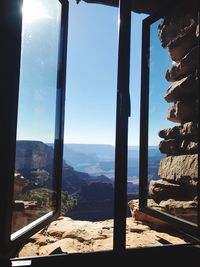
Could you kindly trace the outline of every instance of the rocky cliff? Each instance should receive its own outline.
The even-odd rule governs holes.
[[[17,141],[16,156],[16,166],[15,181],[14,194],[15,192],[15,200],[13,212],[12,231],[14,232],[33,221],[45,213],[52,209],[52,184],[53,162],[53,147],[38,141]],[[108,219],[113,217],[113,181],[103,175],[95,177],[93,177],[86,173],[77,171],[75,170],[64,161],[63,161],[62,184],[62,191],[67,192],[68,198],[78,199],[77,205],[68,211],[67,215],[70,217],[82,220],[99,220]],[[44,204],[41,207],[41,202]]]
[[[24,141],[17,141],[16,146],[16,160],[15,167],[17,171],[19,171],[23,169],[47,169],[52,168],[53,160],[53,148],[47,145],[40,141],[30,141],[26,140]]]

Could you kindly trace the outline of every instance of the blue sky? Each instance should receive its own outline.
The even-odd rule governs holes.
[[[74,1],[70,1],[67,74],[66,96],[65,143],[78,143],[115,144],[116,89],[117,85],[118,30],[118,9],[101,5],[81,3],[77,5]],[[53,142],[54,130],[55,108],[56,66],[58,39],[58,28],[59,22],[55,11],[56,6],[52,8],[56,1],[42,0],[31,0],[33,6],[26,9],[27,14],[24,20],[23,45],[20,85],[20,96],[18,120],[18,139],[39,140],[46,142]],[[152,105],[150,111],[150,145],[156,145],[159,141],[157,134],[158,130],[167,127],[166,113],[168,104],[161,101],[168,86],[160,72],[164,73],[170,64],[169,56],[161,47],[157,37],[156,26],[151,29],[155,32],[152,38],[152,59],[151,63],[154,69],[151,73],[151,94],[150,101]],[[132,113],[129,122],[129,145],[138,145],[139,141],[140,76],[141,42],[141,23],[145,15],[132,14],[131,53],[131,74],[130,85]],[[37,15],[34,15],[34,5],[38,5],[35,9]],[[40,5],[45,2],[45,7]],[[58,6],[58,13],[61,8]]]

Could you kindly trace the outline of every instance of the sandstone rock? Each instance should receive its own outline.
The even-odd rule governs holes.
[[[161,201],[159,204],[154,201],[155,200],[149,199],[147,204],[149,208],[154,209],[157,211],[160,211],[188,221],[191,222],[196,223],[197,221],[197,201],[193,200],[187,201],[183,201],[171,199]],[[155,218],[149,215],[143,213],[139,211],[138,214],[135,212],[139,218],[140,218],[145,221],[149,224],[150,223],[152,228],[153,227],[157,227],[161,229],[165,228],[165,229],[169,228],[170,230],[170,225],[165,224],[164,226],[164,222],[158,219],[157,220],[159,221],[155,221]]]
[[[183,140],[181,144],[181,148],[182,154],[194,154],[198,153],[198,140],[196,139],[192,140]]]
[[[109,250],[113,250],[113,219],[109,220],[94,222],[73,220],[64,216],[62,220],[57,220],[51,223],[48,228],[34,235],[24,246],[19,253],[19,257],[42,256],[59,253],[78,253],[98,251]],[[147,225],[143,224],[141,221],[137,221],[132,217],[128,217],[126,221],[126,247],[131,248],[144,247],[159,246],[163,245],[163,240],[172,244],[179,244],[186,243],[187,241],[184,236],[179,235],[170,229],[165,230],[158,232]],[[53,242],[49,242],[50,236],[48,231],[55,232],[59,231],[59,228],[62,234],[65,233],[65,238],[61,237],[61,234],[57,236]],[[79,237],[84,237],[84,241]],[[73,235],[69,234],[73,232]]]
[[[191,12],[187,10],[188,11],[184,10],[183,9],[181,13],[180,10],[176,10],[176,12],[169,15],[164,19],[162,23],[159,24],[158,29],[158,35],[160,40],[163,47],[168,49],[169,52],[172,59],[176,62],[180,62],[180,61],[185,54],[189,51],[191,47],[195,46],[195,43],[197,43],[197,40],[195,32],[196,32],[197,20],[197,12]]]
[[[39,248],[40,248],[38,244],[30,242],[26,244],[23,247],[22,251],[23,251],[22,253],[20,252],[18,257],[26,257],[35,256],[39,256]]]
[[[194,121],[198,116],[198,102],[188,102],[188,103],[180,101],[177,101],[174,105],[168,108],[168,112],[167,117],[168,120],[177,123],[183,123],[191,121]]]
[[[149,199],[148,200],[147,206],[152,209],[157,211],[166,213],[177,217],[183,219],[196,223],[197,217],[197,203],[195,200],[189,201],[177,201],[173,199],[169,199],[164,201],[161,201],[159,204],[154,201],[155,200]],[[144,223],[149,225],[153,229],[172,229],[169,224],[161,220],[151,216],[139,210],[135,202],[135,200],[133,200],[129,202],[129,205],[133,216]]]
[[[194,47],[198,44],[198,40],[196,37],[195,29],[189,32],[185,36],[181,37],[172,43],[168,46],[167,45],[167,49],[169,53],[172,60],[177,63],[180,63],[183,57]]]
[[[39,255],[43,256],[52,254],[52,253],[56,248],[60,248],[63,252],[68,253],[83,252],[91,251],[88,244],[83,244],[77,240],[76,239],[66,238],[64,239],[58,240],[57,242],[53,243],[43,246],[40,247],[38,253]]]
[[[181,201],[172,199],[164,200],[157,204],[154,200],[150,199],[149,199],[147,204],[149,208],[154,209],[157,211],[163,212],[177,217],[178,218],[186,220],[190,222],[196,223],[197,221],[197,201],[193,200],[187,201]],[[150,224],[152,228],[156,229],[170,229],[170,225],[165,222],[162,221],[140,211],[136,208],[135,207],[134,216],[136,215],[138,219],[142,220],[145,224],[146,223]],[[131,202],[130,205],[131,207]]]
[[[160,163],[158,173],[159,177],[163,178],[166,180],[179,183],[179,184],[183,184],[197,186],[198,178],[198,155],[196,154],[194,155],[184,155],[172,157],[172,156],[167,157],[161,160]]]
[[[161,201],[159,204],[160,207],[164,209],[165,212],[170,213],[170,214],[182,219],[187,220],[191,222],[197,223],[197,209],[198,205],[197,201],[193,200],[189,201],[177,201],[173,199],[169,199],[166,201]]]
[[[172,183],[162,179],[160,180],[155,180],[157,181],[152,180],[150,181],[149,188],[149,197],[151,198],[157,202],[159,202],[163,200],[167,200],[171,198],[178,200],[189,200],[193,199],[196,195],[196,187],[194,186],[189,186]]]
[[[176,139],[169,139],[167,140],[162,140],[159,144],[159,148],[160,152],[168,155],[176,155],[180,154],[180,150],[176,141]]]
[[[178,81],[179,80],[189,75],[190,74],[195,72],[195,71],[198,67],[198,53],[199,49],[197,45],[196,47],[192,48],[181,60],[180,63],[173,63],[172,67],[166,71],[166,77],[167,81],[172,82]]]
[[[143,212],[139,210],[138,205],[138,201],[136,200],[132,200],[128,202],[128,205],[130,209],[132,216],[135,220],[140,221],[143,223],[144,223],[151,227],[150,228],[159,230],[160,229],[164,228],[165,229],[169,227],[170,227],[168,223],[161,220],[148,214]],[[155,205],[157,208],[157,210],[159,210],[159,206],[153,200],[149,199],[148,202],[148,206],[152,207],[153,209]],[[162,208],[160,208],[160,211],[162,211]]]
[[[196,76],[192,75],[189,75],[189,76],[182,79],[173,83],[171,87],[167,90],[167,92],[164,97],[164,99],[168,102],[176,102],[180,100],[186,100],[189,98],[193,98],[197,96],[199,87],[199,82],[197,78],[196,80]]]
[[[186,35],[192,29],[196,27],[197,23],[197,12],[193,11],[189,11],[188,9],[186,10],[175,10],[174,12],[167,16],[165,18],[159,25],[158,28],[158,35],[162,46],[165,48],[178,39]]]
[[[159,149],[161,153],[167,154],[169,156],[183,155],[194,154],[198,153],[198,137],[194,137],[191,139],[185,139],[181,138],[173,139],[162,140],[159,145]]]
[[[198,136],[198,131],[199,131],[198,127],[198,123],[192,122],[188,122],[178,126],[174,126],[176,127],[164,129],[162,130],[158,133],[161,138],[168,139],[184,138],[185,137],[189,138]]]

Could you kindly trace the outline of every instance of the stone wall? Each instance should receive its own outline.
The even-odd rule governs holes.
[[[156,202],[158,207],[167,212],[182,218],[195,222],[197,214],[197,193],[198,171],[198,134],[199,127],[198,123],[199,109],[199,86],[198,71],[199,49],[198,45],[199,29],[197,12],[193,11],[176,10],[175,14],[167,16],[158,26],[158,34],[162,47],[167,50],[172,61],[172,66],[166,72],[166,80],[171,84],[164,95],[164,100],[171,104],[168,110],[167,116],[167,120],[176,123],[174,127],[160,130],[159,137],[163,139],[159,145],[160,152],[166,154],[166,157],[161,160],[158,173],[160,180],[151,180],[149,187],[149,196]]]

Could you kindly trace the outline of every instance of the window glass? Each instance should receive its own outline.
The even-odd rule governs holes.
[[[56,106],[57,70],[61,9],[61,5],[59,1],[49,0],[23,0],[23,17],[21,59],[20,76],[19,99],[17,129],[16,152],[14,186],[14,199],[12,228],[13,238],[26,228],[24,227],[44,216],[47,216],[54,211],[53,194],[53,184],[54,180],[53,173],[54,151],[55,118]]]
[[[198,109],[198,90],[199,84],[197,72],[198,56],[197,11],[183,10],[181,11],[177,10],[164,18],[153,23],[150,27],[150,56],[149,67],[150,71],[149,90],[149,122],[148,145],[148,174],[149,186],[148,191],[149,195],[148,206],[174,216],[193,223],[197,223],[197,205],[198,159]]]
[[[93,251],[112,249],[114,198],[115,139],[116,107],[117,79],[118,37],[118,9],[116,8],[95,4],[89,4],[82,1],[77,5],[74,1],[70,1],[68,56],[68,64],[66,102],[66,107],[64,157],[65,165],[63,169],[63,179],[62,190],[68,193],[69,199],[74,199],[76,203],[63,214],[74,220],[74,231],[76,231],[76,221],[86,221],[84,231],[88,233],[88,238],[93,244],[90,245]],[[97,227],[101,233],[105,236],[105,241],[99,236],[95,238],[96,232],[93,227]],[[82,247],[82,251],[90,249],[88,247]]]

